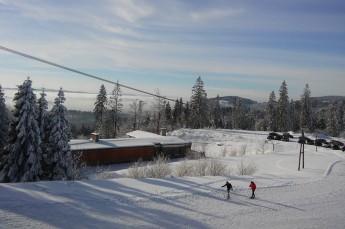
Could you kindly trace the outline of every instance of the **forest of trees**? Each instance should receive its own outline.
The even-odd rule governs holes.
[[[238,129],[268,131],[299,131],[302,129],[309,132],[320,131],[327,133],[332,136],[337,136],[344,131],[344,121],[345,101],[331,103],[329,107],[320,109],[312,106],[311,95],[311,89],[307,83],[301,94],[300,99],[295,101],[289,99],[287,82],[283,81],[278,91],[278,99],[274,91],[270,92],[265,109],[257,109],[244,105],[240,98],[236,98],[234,102],[231,106],[222,106],[218,95],[215,99],[208,99],[202,78],[198,77],[192,89],[192,94],[189,101],[183,101],[182,97],[172,103],[157,97],[149,109],[144,109],[145,102],[138,100],[134,101],[130,106],[129,114],[120,116],[123,113],[121,99],[121,93],[117,93],[114,98],[114,91],[120,91],[119,85],[116,85],[111,97],[107,99],[107,94],[103,84],[96,99],[94,111],[97,125],[97,131],[104,137],[116,137],[120,133],[126,133],[127,131],[139,129],[158,133],[162,127],[172,130],[180,128],[215,128]],[[155,93],[159,95],[159,90]],[[111,102],[107,100],[116,101]]]
[[[268,131],[298,131],[302,129],[309,132],[321,131],[332,136],[344,135],[345,119],[344,115],[345,107],[345,101],[341,100],[330,103],[328,107],[317,107],[313,105],[310,86],[306,84],[299,100],[289,100],[287,81],[283,81],[276,96],[275,91],[270,92],[264,109],[255,109],[243,103],[238,96],[230,106],[221,105],[221,98],[208,99],[203,80],[199,76],[192,88],[192,95],[188,102],[179,97],[175,102],[163,100],[158,89],[156,92],[157,96],[152,104],[147,104],[141,100],[134,100],[129,106],[129,111],[124,112],[120,84],[115,84],[111,94],[107,94],[105,86],[102,85],[97,96],[93,111],[94,117],[85,120],[95,119],[94,123],[84,123],[71,125],[67,118],[68,114],[64,104],[65,100],[64,91],[60,89],[51,109],[49,111],[45,91],[41,92],[38,100],[32,88],[32,81],[28,79],[18,86],[18,90],[13,99],[14,107],[12,111],[6,106],[5,96],[0,84],[0,182],[9,182],[74,179],[73,170],[77,166],[70,151],[69,140],[73,137],[77,137],[96,131],[104,138],[116,138],[131,130],[144,130],[159,133],[161,128],[166,128],[171,131],[179,128],[215,128],[238,129]],[[79,111],[75,111],[70,117],[78,116]],[[87,113],[83,115],[87,118]]]

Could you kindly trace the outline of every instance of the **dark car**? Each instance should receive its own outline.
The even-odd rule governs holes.
[[[334,150],[339,150],[343,148],[344,147],[344,143],[343,143],[339,141],[333,140],[331,140],[330,143],[331,148]]]
[[[303,144],[314,145],[315,143],[315,141],[309,138],[304,136],[300,136],[298,142],[299,143]]]
[[[283,132],[282,140],[288,142],[290,141],[291,140],[289,139],[294,137],[290,134],[286,132],[284,134]]]
[[[282,140],[283,136],[277,133],[273,132],[269,133],[269,134],[267,138],[269,140]]]
[[[328,144],[326,140],[324,139],[316,139],[315,141],[315,145],[318,146],[323,146],[327,144]]]

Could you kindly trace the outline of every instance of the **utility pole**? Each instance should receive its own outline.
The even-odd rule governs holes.
[[[304,132],[302,128],[302,136],[300,140],[300,147],[299,158],[298,171],[300,171],[301,158],[302,156],[302,167],[304,170],[304,147],[305,141]]]

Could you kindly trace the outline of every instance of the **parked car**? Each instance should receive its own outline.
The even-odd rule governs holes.
[[[289,139],[294,137],[289,133],[285,132],[284,134],[283,132],[282,140],[288,142],[290,141],[291,140]]]
[[[344,147],[344,143],[340,142],[341,141],[331,140],[330,143],[332,149],[335,150],[339,150],[343,148]]]
[[[324,139],[316,139],[315,141],[315,145],[318,146],[324,146],[328,144],[326,140]]]
[[[267,138],[269,140],[282,140],[283,136],[275,132],[271,132],[271,134],[270,132]]]
[[[309,138],[304,136],[305,137],[301,136],[300,135],[298,142],[299,143],[303,144],[314,145],[315,143],[315,141]]]

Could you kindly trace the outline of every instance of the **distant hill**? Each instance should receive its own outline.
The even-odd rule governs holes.
[[[329,104],[336,103],[343,101],[345,101],[345,96],[323,96],[321,97],[311,97],[312,106],[315,108],[322,108],[328,106]]]
[[[236,99],[241,99],[243,105],[252,109],[257,110],[262,110],[266,108],[267,102],[258,102],[250,99],[237,96],[222,96],[224,97],[220,97],[220,100],[221,106],[226,107],[232,107],[235,103]],[[321,96],[319,97],[311,97],[312,106],[314,109],[318,109],[327,108],[329,104],[336,103],[343,101],[345,101],[345,96]],[[217,98],[210,98],[210,100],[214,100]]]
[[[240,99],[243,105],[247,107],[249,107],[253,105],[259,103],[255,101],[250,99],[237,96],[224,96],[222,97],[218,97],[220,98],[220,102],[222,106],[227,107],[232,107],[235,103],[237,99]],[[217,98],[210,98],[210,100],[214,100]]]

